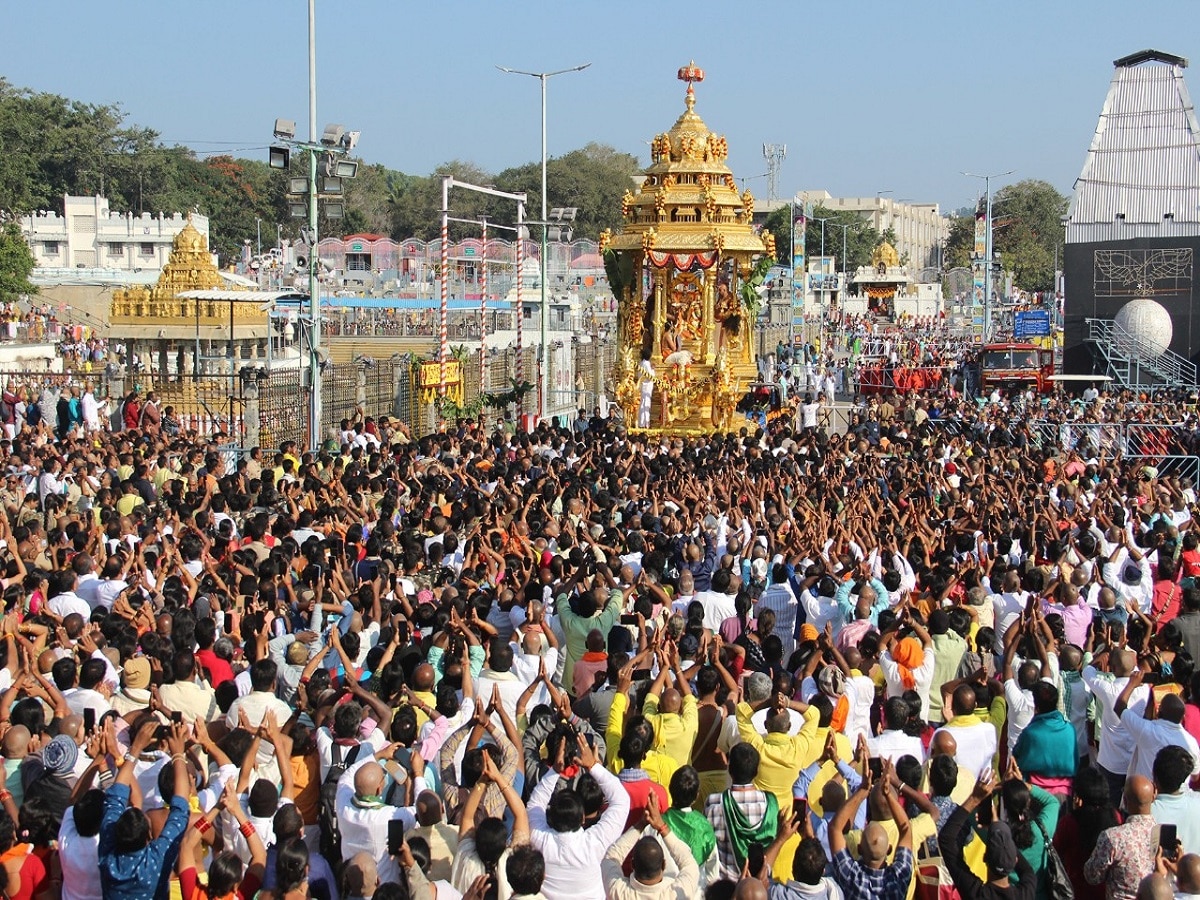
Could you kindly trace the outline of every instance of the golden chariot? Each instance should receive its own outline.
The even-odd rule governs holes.
[[[682,434],[729,430],[733,425],[736,405],[756,376],[754,329],[758,308],[756,288],[776,254],[772,235],[758,233],[753,224],[754,198],[748,190],[740,194],[728,163],[727,139],[710,131],[695,110],[694,84],[705,77],[694,63],[679,69],[678,78],[687,83],[686,109],[670,130],[651,141],[651,163],[637,192],[627,191],[622,203],[623,227],[619,233],[603,232],[600,244],[618,307],[617,400],[631,428]]]

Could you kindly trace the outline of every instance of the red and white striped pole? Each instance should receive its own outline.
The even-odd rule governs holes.
[[[487,327],[486,323],[488,276],[487,221],[485,217],[482,221],[482,257],[481,280],[480,323],[480,359],[479,363],[480,385],[480,391],[484,392],[486,388],[486,343]]]
[[[440,316],[439,339],[439,396],[445,397],[447,390],[448,336],[449,264],[448,233],[449,218],[448,213],[448,192],[451,180],[451,176],[443,176],[442,181],[441,259],[440,278]]]
[[[517,315],[516,338],[517,355],[516,366],[516,379],[518,383],[524,383],[523,332],[523,236],[524,204],[519,202],[517,215],[516,266],[516,301]]]

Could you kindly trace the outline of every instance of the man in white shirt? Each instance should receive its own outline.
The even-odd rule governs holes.
[[[97,723],[111,707],[109,699],[101,690],[107,690],[103,686],[107,673],[107,664],[105,660],[92,657],[85,659],[76,676],[74,658],[69,656],[54,662],[51,672],[53,680],[73,714],[82,715],[84,710],[89,708],[93,710]]]
[[[734,576],[727,569],[718,569],[711,577],[711,590],[698,592],[695,597],[704,607],[703,627],[715,633],[725,620],[736,615],[736,608],[735,604],[737,589]]]
[[[530,844],[542,853],[545,863],[544,894],[549,897],[569,897],[575,900],[606,900],[601,873],[601,862],[609,848],[623,832],[630,807],[630,797],[616,776],[605,769],[588,743],[581,740],[578,758],[580,766],[589,771],[600,787],[608,804],[597,822],[587,829],[583,830],[583,805],[575,791],[568,789],[554,793],[561,773],[550,771],[539,781],[530,798],[528,811],[531,830]]]
[[[1192,776],[1196,758],[1182,747],[1173,745],[1163,749],[1156,757],[1153,767],[1155,786],[1158,792],[1152,810],[1155,822],[1160,825],[1175,825],[1183,854],[1200,854],[1200,793],[1191,789],[1188,784]]]
[[[795,625],[799,606],[798,601],[789,584],[787,568],[782,562],[776,562],[772,569],[771,578],[772,582],[759,599],[757,606],[757,610],[770,609],[776,614],[776,623],[773,633],[778,635],[783,645],[782,659],[786,662],[790,657],[796,646],[795,637]]]
[[[51,611],[61,618],[65,618],[72,614],[79,614],[86,623],[90,619],[92,608],[87,602],[75,593],[76,581],[76,575],[72,569],[64,569],[50,574],[51,589],[54,594],[49,601],[48,605]]]
[[[557,670],[559,655],[556,636],[551,628],[544,627],[540,635],[536,632],[527,632],[521,635],[521,646],[514,641],[508,643],[513,655],[511,671],[523,686],[522,691],[536,680],[543,665],[546,673],[553,675]],[[545,685],[539,685],[530,700],[528,708],[551,703],[551,699]],[[542,654],[541,650],[543,641],[543,636],[552,643]]]
[[[1004,638],[1010,626],[1019,620],[1026,607],[1029,595],[1026,591],[1021,590],[1020,577],[1016,569],[1011,569],[1005,573],[1002,593],[993,595],[989,599],[993,605],[995,617],[994,627],[996,639],[995,652],[1000,655],[1004,650]]]
[[[99,832],[103,811],[103,795],[93,791],[83,795],[74,805],[66,809],[58,835],[58,842],[62,875],[62,900],[103,900],[103,892],[100,880],[97,876]]]
[[[944,732],[952,736],[957,746],[956,759],[960,768],[977,778],[984,769],[992,768],[998,747],[998,737],[996,729],[990,721],[979,718],[976,714],[976,690],[972,684],[960,684],[953,693],[951,703],[952,716],[943,727],[938,729],[933,736],[934,743],[938,740],[938,735]]]
[[[1147,719],[1141,714],[1135,714],[1126,707],[1121,713],[1121,725],[1133,736],[1134,745],[1127,776],[1140,775],[1152,779],[1154,762],[1161,750],[1169,746],[1180,746],[1188,752],[1193,760],[1192,776],[1200,775],[1200,749],[1195,738],[1184,729],[1182,725],[1185,708],[1183,700],[1177,694],[1167,694],[1160,702],[1156,719]],[[1130,678],[1121,696],[1131,693],[1141,684],[1141,670],[1137,670]],[[1119,696],[1117,706],[1122,703]]]
[[[333,762],[335,744],[339,749],[339,759],[345,763],[350,753],[355,753],[353,763],[361,762],[388,745],[387,736],[377,727],[360,740],[363,717],[363,709],[356,703],[343,703],[336,708],[329,725],[325,725],[318,729],[315,736],[318,754],[320,782],[324,783]]]
[[[388,822],[394,819],[401,820],[406,831],[417,827],[416,806],[396,807],[381,801],[385,789],[387,773],[377,760],[376,755],[389,756],[393,748],[390,743],[375,754],[357,762],[342,775],[338,782],[335,802],[337,811],[343,861],[347,861],[360,852],[368,853],[375,861],[381,881],[397,881],[400,877],[398,863],[387,853]],[[423,759],[418,752],[411,755],[413,769],[413,798],[418,797],[426,788]]]
[[[268,711],[273,711],[277,722],[285,722],[294,714],[291,706],[276,697],[275,691],[278,668],[276,663],[269,658],[256,661],[248,671],[251,691],[231,704],[226,717],[226,723],[230,729],[239,727],[239,716],[244,711],[251,727],[257,727]],[[260,777],[278,780],[278,769],[273,752],[268,744],[265,751],[260,747],[255,769]]]
[[[871,758],[881,758],[894,762],[906,755],[911,755],[921,762],[925,760],[925,751],[920,738],[906,733],[904,728],[910,718],[910,706],[902,697],[892,697],[885,702],[883,712],[885,728],[878,736],[868,738],[867,742]]]
[[[512,647],[505,638],[494,638],[489,644],[488,665],[480,674],[475,683],[476,694],[481,700],[491,697],[494,687],[498,689],[502,704],[506,713],[513,722],[517,720],[516,708],[518,700],[531,681],[522,680],[514,670],[514,655]],[[496,727],[502,727],[502,723],[497,712],[492,718]]]
[[[1129,690],[1123,711],[1116,710],[1116,704],[1129,682],[1129,677],[1136,665],[1136,656],[1133,651],[1119,648],[1110,652],[1110,671],[1117,677],[1113,681],[1101,675],[1094,665],[1085,666],[1082,673],[1083,680],[1096,700],[1101,712],[1099,746],[1097,762],[1109,783],[1110,795],[1114,803],[1120,802],[1135,747],[1133,733],[1123,725],[1123,712],[1141,716],[1150,697],[1149,685],[1139,684]]]
[[[99,603],[97,592],[99,587],[99,579],[95,571],[94,563],[90,555],[86,553],[80,553],[72,560],[71,567],[76,575],[76,582],[75,593],[88,604],[90,609],[94,609]]]
[[[907,621],[917,636],[891,642],[880,658],[880,665],[886,681],[886,696],[891,697],[899,696],[909,689],[915,690],[922,699],[921,719],[927,721],[929,717],[929,697],[936,659],[930,634],[922,625],[913,620]]]

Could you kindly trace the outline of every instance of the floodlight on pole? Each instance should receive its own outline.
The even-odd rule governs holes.
[[[519,70],[497,65],[496,68],[505,73],[538,78],[541,90],[541,222],[542,226],[541,259],[540,335],[541,345],[542,370],[539,380],[539,419],[544,418],[548,395],[548,379],[549,369],[547,351],[547,328],[548,322],[547,279],[548,228],[547,201],[547,119],[546,96],[548,79],[559,75],[582,71],[591,66],[589,62],[572,67],[550,72],[536,72]]]
[[[345,133],[345,127],[339,124],[331,124],[326,126],[321,138],[321,143],[327,146],[339,146]]]
[[[309,294],[309,363],[308,367],[309,419],[308,448],[314,452],[321,444],[321,366],[329,358],[321,349],[321,312],[319,291],[318,218],[318,178],[323,177],[324,193],[333,195],[339,200],[326,203],[326,217],[339,220],[345,216],[344,188],[339,179],[356,177],[358,163],[341,159],[357,145],[361,132],[346,130],[342,124],[328,124],[319,137],[317,122],[316,43],[316,1],[308,0],[308,95],[309,105],[308,140],[296,140],[296,122],[285,119],[275,119],[274,130],[275,138],[289,146],[269,148],[271,168],[288,168],[290,150],[302,150],[308,157],[307,177],[289,179],[288,211],[293,218],[308,218],[307,228],[302,229],[310,256],[296,258],[296,269],[307,270]]]

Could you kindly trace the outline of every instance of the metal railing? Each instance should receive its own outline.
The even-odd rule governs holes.
[[[1140,336],[1124,328],[1114,320],[1087,317],[1085,340],[1091,344],[1103,359],[1112,375],[1124,387],[1135,389],[1159,386],[1194,386],[1197,382],[1197,370],[1195,364],[1170,350],[1163,351]]]

